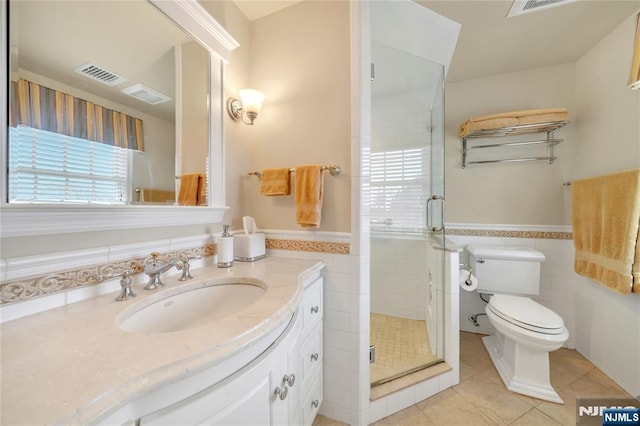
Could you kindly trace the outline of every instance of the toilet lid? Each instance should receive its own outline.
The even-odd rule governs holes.
[[[558,314],[526,297],[503,295],[493,295],[488,306],[494,313],[503,319],[528,330],[546,334],[559,334],[563,332],[565,328],[562,318]]]

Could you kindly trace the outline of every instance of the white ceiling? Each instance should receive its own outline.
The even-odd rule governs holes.
[[[640,0],[583,0],[506,19],[512,1],[508,0],[416,0],[422,5],[461,24],[462,28],[446,81],[463,80],[561,63],[574,62],[640,7]],[[298,1],[277,1],[233,0],[250,20],[254,20],[296,3]]]

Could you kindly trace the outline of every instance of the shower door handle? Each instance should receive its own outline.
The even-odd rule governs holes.
[[[432,232],[441,232],[444,228],[444,197],[439,195],[433,195],[427,200],[426,207],[426,220],[427,228]],[[435,200],[441,200],[441,219],[442,223],[440,227],[431,226],[429,219],[430,219],[429,210],[429,203]]]

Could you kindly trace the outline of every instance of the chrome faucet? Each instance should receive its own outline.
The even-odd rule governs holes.
[[[178,281],[184,281],[188,280],[193,279],[193,277],[190,272],[190,265],[189,261],[195,259],[199,259],[203,256],[197,255],[189,255],[185,253],[178,254],[179,260],[176,264],[177,269],[182,270],[182,274]]]
[[[164,286],[165,284],[161,282],[160,274],[168,270],[174,266],[176,266],[176,261],[172,260],[166,263],[160,263],[157,259],[160,253],[154,252],[150,254],[153,259],[153,261],[145,266],[144,271],[145,274],[149,275],[149,280],[148,284],[143,288],[146,290],[151,290],[159,288]]]

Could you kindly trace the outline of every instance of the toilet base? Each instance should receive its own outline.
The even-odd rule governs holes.
[[[486,336],[482,340],[500,376],[508,390],[555,403],[565,404],[550,384],[549,371],[548,352],[542,352],[532,351],[496,332],[496,335]]]

